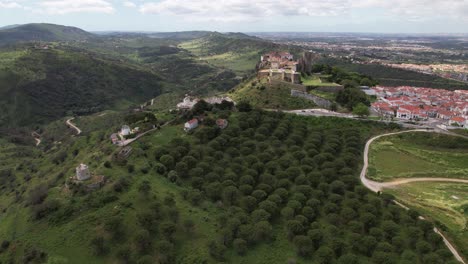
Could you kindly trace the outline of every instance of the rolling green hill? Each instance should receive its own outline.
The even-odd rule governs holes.
[[[268,51],[280,49],[281,46],[268,41],[253,37],[240,33],[233,33],[223,34],[214,32],[209,35],[204,37],[184,42],[179,45],[180,48],[187,50],[197,57],[202,61],[206,61],[215,66],[221,68],[225,68],[235,71],[238,75],[242,75],[253,72],[261,54]]]
[[[6,51],[1,54],[0,67],[0,125],[9,127],[24,126],[43,123],[72,114],[87,114],[109,108],[125,108],[131,103],[138,103],[159,95],[161,91],[160,78],[149,72],[122,62],[101,58],[95,54],[83,50],[61,47],[47,50],[27,49],[22,49],[18,51]]]
[[[95,37],[94,35],[81,29],[74,27],[69,27],[60,25],[50,24],[42,24],[36,23],[34,24],[30,24],[20,25],[13,27],[5,28],[0,30],[0,45],[11,44],[19,42],[44,41],[48,42],[51,41],[71,41],[84,40],[89,39]]]
[[[390,202],[391,197],[378,196],[361,187],[358,179],[359,161],[365,139],[369,136],[390,129],[385,124],[327,118],[308,118],[254,110],[250,112],[221,112],[217,110],[205,112],[206,120],[193,134],[184,133],[182,123],[168,125],[130,145],[133,149],[129,157],[119,159],[119,149],[111,145],[107,137],[119,124],[112,114],[81,117],[76,121],[94,127],[81,136],[58,138],[63,144],[53,144],[56,139],[47,139],[42,147],[18,149],[0,140],[2,168],[8,169],[1,171],[0,213],[1,263],[22,263],[27,259],[31,263],[250,263],[387,263],[431,263],[453,263],[453,259],[441,240],[433,233],[431,223],[418,219],[416,212],[408,212]],[[88,164],[93,174],[106,176],[107,182],[103,188],[90,192],[83,186],[69,181],[80,161]],[[229,119],[229,127],[219,130],[206,119],[222,115]],[[28,157],[13,155],[25,151]],[[56,126],[64,126],[63,122],[57,122]]]

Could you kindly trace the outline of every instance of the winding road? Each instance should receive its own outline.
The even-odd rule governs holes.
[[[83,132],[76,126],[76,125],[71,122],[71,121],[75,119],[74,117],[69,119],[66,122],[67,125],[75,130],[76,130],[78,136],[79,135]]]
[[[41,136],[36,132],[32,132],[31,134],[36,142],[36,147],[40,145],[42,141],[41,138]]]
[[[394,181],[388,182],[377,182],[366,178],[367,171],[369,163],[369,149],[371,144],[376,140],[382,137],[406,133],[415,132],[440,133],[445,133],[434,130],[420,129],[411,130],[391,133],[384,134],[374,137],[367,141],[364,152],[364,165],[360,175],[360,179],[364,186],[370,190],[377,193],[382,191],[385,188],[391,188],[403,184],[414,182],[450,182],[463,183],[468,184],[468,180],[464,179],[442,178],[417,178],[399,179]],[[434,227],[434,232],[440,235],[448,249],[449,249],[457,260],[461,263],[466,264],[466,263],[456,249],[456,248],[442,233],[438,228]],[[407,210],[409,210],[409,208],[397,201],[393,202],[398,205]],[[420,219],[425,219],[421,215]]]

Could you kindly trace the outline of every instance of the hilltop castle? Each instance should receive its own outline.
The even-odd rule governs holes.
[[[301,84],[301,73],[310,73],[312,65],[319,57],[317,54],[309,52],[305,52],[302,57],[297,60],[294,60],[294,56],[288,52],[270,52],[260,57],[260,61],[257,65],[258,78],[262,78],[266,77],[270,80],[278,80],[290,82],[294,84]]]

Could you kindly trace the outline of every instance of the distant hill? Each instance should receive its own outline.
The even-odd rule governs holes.
[[[182,32],[165,32],[153,33],[149,34],[149,36],[157,38],[162,38],[176,40],[190,40],[204,37],[212,33],[213,32],[207,31],[184,31]]]
[[[19,42],[44,41],[65,41],[84,40],[89,39],[96,36],[90,33],[78,28],[52,24],[42,24],[38,23],[36,24],[31,24],[8,26],[0,29],[0,45],[11,44]]]
[[[196,51],[200,55],[209,55],[220,54],[228,52],[242,52],[254,50],[263,51],[263,50],[274,49],[280,46],[269,41],[254,37],[249,36],[241,33],[230,33],[224,34],[216,32],[212,32],[204,37],[197,39],[193,41],[193,46],[198,49]]]
[[[18,24],[15,24],[13,25],[9,25],[2,27],[0,27],[0,31],[1,30],[11,29],[22,25]]]
[[[105,59],[83,50],[62,47],[45,50],[30,49],[28,50],[4,52],[0,53],[0,126],[14,127],[40,124],[72,114],[87,114],[110,108],[125,108],[134,103],[139,103],[159,95],[161,91],[160,78],[153,74],[124,62],[124,61]]]
[[[188,51],[202,60],[206,61],[217,67],[230,69],[240,75],[250,74],[254,72],[261,54],[268,51],[277,50],[284,48],[269,41],[239,33],[225,33],[211,32],[211,33],[203,37],[181,43],[179,47]]]

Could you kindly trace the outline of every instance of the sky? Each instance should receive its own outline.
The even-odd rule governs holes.
[[[206,30],[225,32],[367,32],[390,33],[468,33],[468,0],[0,0],[0,27],[14,24],[37,23],[51,23],[79,27],[89,31],[143,31],[162,32],[173,31]]]

